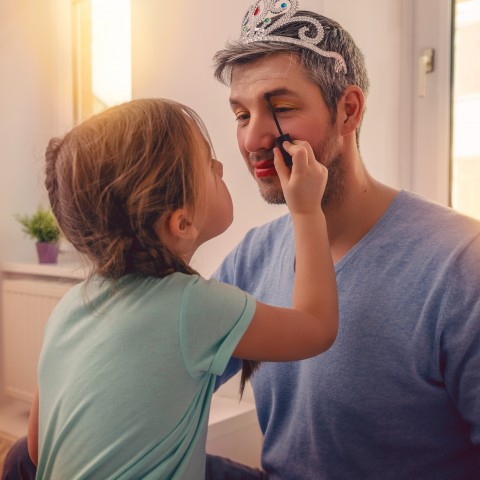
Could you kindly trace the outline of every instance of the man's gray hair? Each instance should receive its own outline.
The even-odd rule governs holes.
[[[318,20],[323,26],[325,34],[321,44],[322,48],[329,51],[338,52],[345,60],[347,67],[347,73],[335,71],[335,63],[334,59],[322,56],[311,50],[297,45],[270,41],[265,43],[260,41],[244,44],[239,40],[227,43],[226,47],[216,53],[213,60],[215,69],[214,74],[217,79],[226,85],[230,85],[232,68],[236,66],[245,65],[270,55],[278,53],[292,53],[300,59],[300,63],[306,71],[311,80],[318,85],[331,116],[332,123],[336,118],[337,104],[346,88],[351,85],[356,85],[361,89],[366,97],[369,89],[369,81],[366,69],[364,56],[353,40],[350,34],[336,22],[328,18],[310,11],[297,11],[295,16],[307,16]],[[287,24],[278,29],[274,34],[288,37],[297,37],[299,29],[303,26],[310,27],[307,23],[297,22],[293,24]],[[360,125],[357,129],[357,146],[358,144]]]

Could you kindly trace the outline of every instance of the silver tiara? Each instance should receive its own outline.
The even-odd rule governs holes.
[[[347,67],[343,56],[336,52],[323,50],[318,45],[323,39],[325,34],[324,29],[320,22],[313,18],[306,16],[294,16],[299,9],[299,0],[258,0],[248,10],[243,20],[240,39],[243,44],[261,41],[270,41],[288,43],[308,48],[322,56],[335,59],[335,64],[334,68],[337,73],[343,70],[346,75]],[[315,28],[317,33],[315,37],[306,35],[311,29],[307,26],[301,27],[298,32],[298,38],[276,35],[275,33],[281,26],[298,22],[302,22],[310,24]]]

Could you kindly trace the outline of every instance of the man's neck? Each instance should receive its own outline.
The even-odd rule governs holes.
[[[358,173],[346,178],[344,197],[337,204],[333,203],[325,208],[326,217],[333,260],[337,262],[357,243],[361,240],[383,215],[389,207],[398,192],[397,190],[382,184],[370,176],[363,166]]]

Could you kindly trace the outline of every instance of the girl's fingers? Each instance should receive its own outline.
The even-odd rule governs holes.
[[[285,184],[287,183],[290,176],[290,169],[285,163],[282,153],[278,147],[274,147],[273,151],[274,155],[274,165],[280,180],[283,189]]]
[[[292,169],[288,168],[284,162],[281,152],[278,148],[274,148],[274,160],[277,171],[285,199],[289,208],[292,213],[307,213],[316,210],[320,206],[322,197],[325,187],[327,176],[327,171],[321,164],[316,161],[313,150],[308,142],[295,140],[293,143],[284,141],[283,146],[288,153],[292,156],[293,162]]]
[[[288,153],[292,156],[293,162],[292,169],[292,173],[301,173],[305,171],[308,167],[309,161],[309,153],[307,148],[308,144],[305,142],[294,140],[295,143],[285,142],[284,141],[283,146]]]

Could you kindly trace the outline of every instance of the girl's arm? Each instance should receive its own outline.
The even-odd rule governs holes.
[[[287,361],[309,358],[325,351],[332,345],[336,337],[338,328],[338,302],[335,273],[330,250],[325,217],[321,207],[321,203],[328,175],[327,169],[316,160],[310,145],[302,141],[296,141],[292,144],[285,141],[284,148],[293,156],[293,165],[291,171],[284,163],[278,148],[274,148],[275,166],[281,182],[284,195],[291,214],[294,232],[296,261],[292,308],[280,308],[257,302],[255,314],[248,328],[234,351],[233,356],[244,359],[263,361]]]
[[[35,390],[30,413],[28,431],[28,449],[29,455],[33,464],[36,465],[38,464],[38,432],[39,402],[38,385]]]

